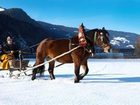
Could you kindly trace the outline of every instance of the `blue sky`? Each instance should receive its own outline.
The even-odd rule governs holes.
[[[62,25],[74,27],[77,27],[83,22],[86,28],[91,28],[89,29],[96,28],[100,28],[104,26],[107,29],[122,31],[132,32],[140,34],[140,0],[0,0],[0,5],[1,7],[10,8],[21,8],[29,15],[34,19],[37,20],[44,21],[49,23]]]

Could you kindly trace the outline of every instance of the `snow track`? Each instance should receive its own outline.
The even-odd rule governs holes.
[[[139,96],[140,90],[140,60],[138,59],[103,59],[97,59],[91,60],[90,58],[89,63],[89,67],[90,71],[89,73],[80,83],[74,84],[73,77],[74,79],[73,69],[73,65],[71,64],[66,64],[55,69],[55,73],[56,79],[51,81],[48,77],[48,72],[45,72],[45,76],[41,78],[36,79],[35,81],[31,81],[29,76],[22,76],[17,79],[15,78],[11,78],[11,79],[6,75],[7,71],[0,71],[0,105],[139,105],[140,103],[139,98],[140,100],[140,94]],[[33,61],[29,63],[33,64]]]

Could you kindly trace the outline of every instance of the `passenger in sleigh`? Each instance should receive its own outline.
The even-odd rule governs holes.
[[[8,69],[9,67],[9,63],[7,63],[8,61],[8,56],[5,52],[1,44],[0,46],[0,60],[1,64],[0,62],[1,69]]]
[[[0,58],[1,62],[1,65],[2,69],[9,69],[10,66],[9,61],[10,60],[19,58],[18,57],[18,46],[14,43],[12,38],[9,36],[8,36],[6,41],[7,42],[3,44],[2,49],[1,47],[2,53]]]
[[[2,62],[4,60],[1,59],[3,55],[4,54],[5,54],[4,50],[3,49],[1,43],[0,46],[0,61]]]
[[[3,48],[7,54],[10,53],[12,53],[13,54],[15,59],[18,59],[19,58],[19,54],[18,50],[19,52],[19,47],[18,46],[13,40],[11,36],[8,36],[6,41],[3,45]]]

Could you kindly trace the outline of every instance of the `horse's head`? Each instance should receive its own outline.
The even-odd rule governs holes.
[[[90,38],[94,38],[92,40],[93,44],[98,46],[102,48],[103,48],[104,52],[107,53],[109,52],[111,47],[109,39],[109,33],[104,29],[106,28],[101,28],[103,29],[98,29],[88,30],[90,31],[86,34],[88,35],[89,33]]]

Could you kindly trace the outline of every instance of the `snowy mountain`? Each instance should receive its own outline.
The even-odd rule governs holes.
[[[48,29],[56,32],[56,33],[60,33],[62,36],[66,36],[68,38],[73,36],[74,34],[75,36],[75,32],[76,34],[78,29],[76,28],[63,26],[61,25],[56,25],[44,22],[38,21],[39,24],[43,26],[44,29]]]
[[[117,45],[120,46],[121,42],[124,43],[129,43],[130,41],[123,37],[114,37],[111,41],[112,46],[113,45]]]
[[[5,9],[5,11],[1,12],[1,13],[11,17],[12,18],[16,19],[17,20],[25,22],[30,23],[38,27],[39,24],[33,19],[29,16],[28,15],[28,14],[21,9],[19,8],[12,8],[10,9]]]
[[[114,37],[111,41],[110,43],[114,46],[116,46],[121,47],[123,43],[123,46],[126,46],[126,48],[134,48],[134,45],[130,44],[130,41],[124,37]]]
[[[139,36],[138,34],[126,32],[116,31],[108,30],[110,34],[110,43],[111,43],[113,48],[134,48],[136,41]]]
[[[8,15],[4,14],[0,12],[0,33],[1,39],[0,37],[0,42],[3,43],[8,35],[12,36],[13,38],[14,36],[14,40],[20,45],[21,43],[21,47],[26,41],[26,45],[25,46],[31,45],[38,42],[39,41],[40,41],[45,38],[49,36],[46,35],[47,32],[45,30],[38,26],[38,28],[36,25],[22,21],[16,19],[11,17]],[[22,39],[24,40],[19,40]]]
[[[0,12],[5,11],[5,9],[1,7],[0,8]]]
[[[119,48],[117,49],[122,48],[131,48],[133,49],[135,45],[136,41],[139,36],[138,34],[127,32],[118,31],[108,30],[108,31],[110,35],[110,42],[113,48]],[[57,34],[58,33],[61,31],[63,36],[63,34],[66,35],[67,37],[71,37],[76,34],[75,33],[79,32],[77,30],[79,29],[75,28],[69,27],[58,25],[54,25],[52,24],[39,21],[38,20],[39,24],[40,24],[46,29],[54,30]]]
[[[10,9],[5,9],[5,10],[0,12],[0,33],[1,37],[0,39],[0,43],[3,43],[8,35],[11,35],[19,45],[23,47],[27,47],[35,44],[38,43],[45,38],[51,37],[56,38],[64,38],[68,37],[69,32],[63,30],[58,29],[54,30],[49,28],[45,28],[37,21],[36,21],[33,19],[21,9],[17,8],[14,8]]]
[[[34,20],[23,10],[19,8],[15,8],[7,9],[0,7],[0,37],[1,35],[0,43],[2,43],[6,36],[9,35],[13,36],[18,43],[23,47],[27,47],[35,44],[38,43],[45,38],[49,37],[54,38],[69,38],[75,35],[76,34],[78,29],[76,28],[63,26],[61,25],[56,25],[44,22]],[[108,30],[108,31],[110,34],[110,40],[113,48],[134,48],[135,43],[137,38],[139,35],[132,33],[118,31]]]

